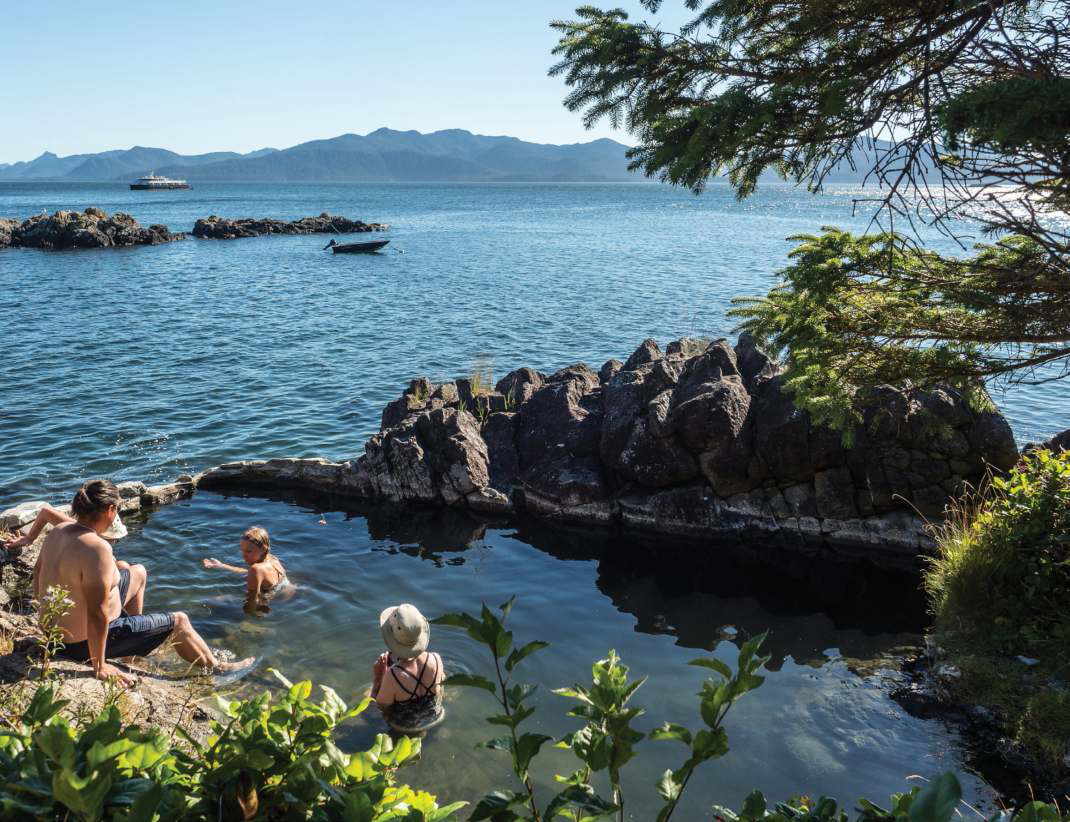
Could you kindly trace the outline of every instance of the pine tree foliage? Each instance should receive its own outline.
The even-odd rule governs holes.
[[[752,194],[766,170],[816,190],[837,166],[862,164],[868,182],[876,184],[873,231],[862,237],[831,229],[799,240],[779,285],[765,297],[736,301],[743,327],[789,354],[789,382],[798,400],[825,421],[847,423],[860,389],[885,382],[951,383],[981,398],[985,381],[1056,379],[1070,371],[1070,208],[1070,0],[685,0],[693,18],[677,32],[666,32],[617,10],[580,7],[574,20],[553,22],[560,37],[552,70],[572,87],[565,106],[583,112],[587,126],[603,118],[634,133],[639,144],[629,152],[633,169],[700,192],[712,176],[725,175],[740,198]],[[962,253],[948,256],[924,248],[919,238],[935,228],[958,240]],[[657,13],[663,0],[645,0],[646,10]]]

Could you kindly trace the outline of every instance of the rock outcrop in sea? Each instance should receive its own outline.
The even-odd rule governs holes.
[[[260,236],[267,234],[301,235],[319,233],[354,233],[386,230],[388,226],[384,224],[363,222],[323,212],[317,217],[311,216],[288,222],[270,218],[226,218],[213,215],[206,218],[198,219],[192,231],[193,236],[200,238],[225,239]]]
[[[581,363],[548,375],[526,368],[510,372],[490,391],[465,378],[437,385],[419,378],[382,411],[381,431],[367,442],[364,456],[340,464],[318,459],[229,462],[194,479],[202,488],[249,484],[290,485],[369,499],[464,507],[481,514],[509,514],[519,509],[554,523],[605,526],[703,540],[738,538],[778,542],[802,549],[821,545],[889,567],[916,567],[918,553],[931,548],[923,517],[938,518],[950,497],[980,483],[988,469],[1006,470],[1019,458],[1009,424],[997,411],[975,411],[952,389],[921,391],[882,387],[873,392],[849,448],[839,433],[813,423],[784,390],[781,367],[744,335],[733,348],[725,339],[708,344],[686,339],[671,343],[664,352],[648,339],[624,362],[610,360],[596,372]]]
[[[731,539],[755,548],[779,547],[828,559],[860,559],[888,569],[917,571],[919,556],[933,549],[924,518],[939,519],[948,500],[981,483],[989,470],[1008,470],[1020,458],[1009,425],[996,410],[975,410],[952,388],[923,391],[884,386],[872,391],[848,447],[840,433],[814,423],[783,388],[783,369],[744,334],[734,347],[722,339],[708,344],[688,339],[671,342],[663,352],[653,340],[646,340],[626,361],[608,360],[597,373],[581,362],[548,375],[525,367],[507,374],[491,389],[470,378],[433,385],[427,378],[414,379],[400,397],[383,408],[380,432],[368,440],[363,456],[339,463],[313,457],[234,461],[164,485],[120,484],[124,512],[188,497],[198,489],[292,489],[371,501],[460,508],[481,515],[508,515],[522,511],[553,524],[597,526],[715,544]],[[0,527],[25,528],[42,503],[36,501],[2,512]]]
[[[120,247],[142,245],[154,245],[184,239],[183,233],[172,233],[166,226],[155,224],[143,228],[134,217],[118,211],[110,217],[102,210],[88,206],[83,212],[60,210],[51,215],[43,214],[21,221],[16,218],[0,218],[0,248],[21,247],[53,250]]]

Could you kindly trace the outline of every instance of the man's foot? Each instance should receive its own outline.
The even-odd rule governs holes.
[[[260,659],[259,657],[249,657],[243,660],[227,662],[218,661],[213,671],[213,682],[216,687],[231,685],[241,680],[255,669]]]
[[[215,674],[225,674],[243,670],[254,666],[257,661],[257,657],[248,657],[242,660],[226,662],[224,661],[218,661],[212,672]]]

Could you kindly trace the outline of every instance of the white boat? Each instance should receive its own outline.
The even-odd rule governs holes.
[[[154,175],[151,171],[149,175],[142,177],[130,184],[130,189],[135,190],[160,190],[183,189],[190,189],[191,187],[186,180],[172,179],[162,176]]]

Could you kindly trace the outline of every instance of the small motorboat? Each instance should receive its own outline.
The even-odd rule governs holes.
[[[390,240],[382,240],[344,244],[338,244],[333,238],[323,250],[332,249],[334,253],[351,253],[374,252],[386,246]]]

